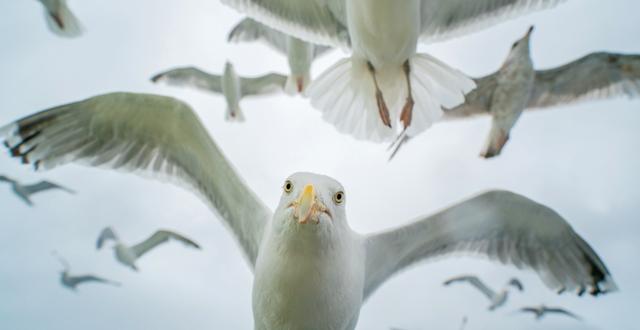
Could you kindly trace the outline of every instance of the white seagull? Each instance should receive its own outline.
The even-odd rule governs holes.
[[[200,249],[199,245],[191,240],[179,234],[166,230],[161,230],[157,231],[151,236],[145,240],[137,244],[129,246],[121,242],[113,230],[109,227],[102,229],[96,244],[97,249],[101,249],[107,240],[112,240],[116,243],[113,248],[116,259],[121,263],[136,271],[137,271],[136,261],[146,253],[159,245],[167,242],[172,239],[179,241],[190,247]]]
[[[5,182],[9,183],[12,187],[13,192],[23,201],[29,206],[33,206],[33,202],[30,200],[31,195],[39,193],[43,191],[52,190],[61,190],[71,194],[75,193],[74,191],[49,181],[41,181],[37,183],[28,185],[24,185],[15,180],[3,175],[0,175],[0,182]]]
[[[361,139],[377,141],[389,141],[401,131],[412,137],[425,130],[442,116],[442,107],[451,108],[463,102],[465,94],[475,87],[474,81],[430,55],[417,53],[418,40],[433,41],[472,31],[523,13],[557,4],[560,0],[337,0],[294,1],[290,0],[221,0],[226,4],[254,19],[286,33],[310,42],[352,49],[351,57],[339,61],[313,82],[307,91],[313,105],[323,112],[323,118],[334,125],[339,131]]]
[[[351,230],[346,217],[347,193],[342,185],[330,177],[309,173],[295,173],[284,180],[280,203],[271,211],[245,183],[219,149],[188,104],[169,97],[142,94],[114,93],[99,96],[36,113],[0,128],[0,134],[10,147],[22,151],[16,156],[39,169],[47,169],[71,162],[137,172],[154,173],[192,187],[204,198],[237,239],[254,273],[253,312],[255,329],[355,329],[361,306],[381,285],[395,274],[418,262],[452,254],[471,253],[483,255],[503,263],[534,270],[549,288],[559,291],[589,292],[597,295],[615,290],[616,286],[604,263],[584,239],[555,211],[522,196],[507,191],[490,191],[461,202],[432,215],[422,216],[403,226],[380,233],[361,235]]]
[[[590,100],[603,99],[625,96],[631,98],[640,97],[640,54],[621,54],[602,52],[592,53],[559,67],[545,70],[534,70],[530,53],[530,37],[533,26],[523,38],[514,43],[506,60],[498,71],[487,76],[476,79],[477,88],[466,96],[465,103],[452,109],[445,110],[443,120],[454,120],[489,114],[492,118],[492,126],[485,146],[480,155],[487,158],[499,155],[510,136],[510,132],[523,111],[543,109]],[[403,136],[395,147],[392,157],[410,137]]]
[[[37,0],[43,5],[45,12],[45,19],[50,30],[57,35],[62,37],[71,38],[77,37],[81,35],[83,31],[82,26],[79,21],[71,11],[68,6],[66,0]]]
[[[156,83],[161,82],[165,82],[170,85],[190,87],[224,95],[227,105],[225,119],[229,121],[245,121],[244,115],[240,107],[240,100],[246,96],[267,95],[283,91],[287,78],[286,76],[275,73],[270,73],[262,76],[249,78],[239,77],[236,73],[232,64],[228,62],[225,65],[223,76],[211,74],[192,67],[178,68],[157,74],[150,79]]]
[[[58,261],[63,265],[63,269],[60,273],[60,280],[62,285],[67,288],[71,290],[76,291],[78,285],[92,282],[106,284],[116,286],[120,286],[120,283],[112,281],[93,275],[70,275],[70,265],[64,258],[57,256]]]
[[[492,311],[504,305],[508,299],[509,287],[512,286],[516,288],[522,292],[524,288],[521,282],[517,279],[513,278],[498,292],[496,292],[490,288],[478,278],[475,276],[461,276],[452,278],[444,282],[444,285],[447,286],[453,283],[466,282],[472,285],[482,292],[490,301],[491,303],[488,309]]]
[[[519,310],[519,312],[524,313],[533,313],[538,321],[542,319],[545,315],[550,314],[559,314],[567,316],[575,319],[581,321],[582,318],[575,314],[563,308],[557,307],[548,307],[544,305],[532,307],[524,307]]]
[[[304,91],[311,81],[311,75],[310,71],[312,63],[316,58],[330,50],[330,47],[312,44],[281,32],[273,29],[265,25],[250,18],[245,18],[232,29],[228,36],[228,42],[242,42],[262,40],[277,51],[287,56],[290,72],[285,85],[285,91],[291,95],[304,92]]]

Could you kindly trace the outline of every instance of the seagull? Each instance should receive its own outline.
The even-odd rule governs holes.
[[[237,121],[241,122],[245,120],[239,104],[240,100],[246,96],[273,94],[283,90],[288,77],[276,73],[272,73],[253,78],[239,77],[236,73],[234,67],[231,63],[226,62],[223,76],[216,75],[205,72],[193,67],[178,68],[157,74],[150,79],[155,83],[164,82],[170,85],[179,86],[186,86],[195,88],[224,95],[227,103],[227,108],[225,119],[229,121]]]
[[[313,106],[321,111],[324,119],[334,125],[338,131],[362,139],[380,142],[390,141],[401,132],[413,137],[429,127],[442,116],[442,107],[451,108],[464,102],[464,95],[475,87],[474,82],[464,74],[430,55],[417,52],[418,40],[426,42],[445,39],[481,28],[517,15],[557,4],[562,0],[474,0],[472,5],[469,1],[455,0],[319,0],[315,1],[265,0],[222,0],[223,3],[260,22],[305,41],[351,50],[351,57],[340,60],[313,81],[306,92]]]
[[[274,209],[268,208],[236,171],[210,136],[192,109],[182,101],[166,96],[126,93],[110,93],[35,113],[0,128],[0,135],[16,157],[42,171],[71,162],[156,175],[190,187],[203,198],[230,230],[239,244],[254,275],[252,302],[255,329],[355,329],[362,306],[380,286],[394,275],[419,262],[448,255],[479,254],[499,262],[535,271],[548,288],[561,292],[589,293],[594,296],[617,290],[616,286],[604,263],[591,247],[562,216],[547,207],[515,193],[497,190],[477,195],[431,215],[420,216],[409,223],[380,233],[358,234],[351,229],[347,220],[347,195],[345,187],[332,177],[300,171],[287,177],[279,188],[282,197]]]
[[[562,314],[580,321],[583,319],[575,314],[563,308],[557,307],[548,307],[544,305],[539,306],[531,307],[522,307],[519,311],[523,313],[531,313],[535,314],[536,320],[540,320],[547,314]]]
[[[116,286],[120,286],[121,284],[117,282],[112,281],[99,277],[92,275],[70,275],[70,266],[68,262],[63,258],[57,255],[58,260],[62,264],[63,268],[60,279],[63,286],[71,290],[76,291],[78,285],[91,282],[101,283]]]
[[[640,96],[640,54],[622,54],[603,52],[592,53],[559,67],[545,70],[534,70],[529,47],[532,26],[524,37],[513,44],[506,60],[498,71],[487,76],[475,79],[477,86],[475,90],[467,94],[465,103],[444,112],[443,120],[454,120],[489,114],[492,118],[492,126],[485,147],[479,155],[486,158],[498,156],[509,138],[511,130],[524,110],[536,110],[585,101],[623,96],[634,98]],[[405,135],[397,143],[391,157],[395,155],[403,144],[411,138]]]
[[[70,10],[65,0],[37,0],[44,6],[46,22],[49,28],[53,33],[61,37],[72,38],[80,36],[83,31],[83,29],[79,21]]]
[[[277,51],[287,56],[290,70],[290,74],[285,85],[285,91],[291,95],[304,92],[304,91],[311,81],[311,76],[310,71],[313,60],[329,51],[330,47],[312,44],[273,29],[250,18],[245,18],[232,29],[228,36],[228,42],[242,42],[262,40]]]
[[[74,191],[49,181],[41,181],[37,183],[28,185],[22,185],[17,181],[3,175],[0,175],[0,182],[5,182],[10,183],[15,194],[29,206],[33,206],[33,202],[31,201],[30,196],[43,191],[56,189],[64,191],[71,194],[75,193]]]
[[[509,287],[512,286],[523,292],[523,286],[519,280],[515,278],[513,278],[505,285],[501,291],[495,292],[475,276],[461,276],[459,277],[452,278],[444,282],[444,285],[447,286],[453,283],[462,282],[467,282],[475,287],[483,293],[491,302],[491,304],[488,309],[492,311],[502,306],[506,303],[508,297]]]
[[[466,327],[468,323],[468,317],[466,316],[465,315],[462,319],[461,323],[460,330],[464,330]]]
[[[97,249],[101,249],[107,240],[111,240],[115,241],[114,252],[117,260],[121,263],[136,271],[139,270],[135,264],[136,260],[152,249],[159,245],[167,242],[172,239],[179,241],[194,248],[200,249],[199,245],[191,240],[179,234],[166,230],[161,230],[157,231],[150,237],[138,244],[132,246],[128,246],[121,242],[111,227],[107,227],[101,232],[96,245]]]

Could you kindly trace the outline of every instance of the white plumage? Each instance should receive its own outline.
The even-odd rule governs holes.
[[[508,298],[510,286],[517,288],[520,292],[524,290],[523,286],[519,280],[515,278],[511,279],[500,291],[495,291],[489,287],[477,277],[466,275],[452,278],[444,282],[445,287],[454,283],[465,282],[470,284],[473,286],[486,296],[490,301],[490,305],[488,309],[492,311],[504,305]]]

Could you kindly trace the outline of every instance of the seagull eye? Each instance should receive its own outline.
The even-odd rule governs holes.
[[[286,193],[291,193],[293,189],[293,183],[291,181],[287,180],[284,185],[283,188]]]
[[[336,193],[335,193],[333,197],[333,201],[337,204],[339,204],[343,203],[344,199],[344,192],[340,191]]]
[[[516,47],[518,44],[518,42],[516,42],[512,45],[512,49]]]

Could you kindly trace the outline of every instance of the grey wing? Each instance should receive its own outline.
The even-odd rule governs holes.
[[[212,92],[222,93],[222,89],[221,76],[208,73],[197,68],[193,67],[186,67],[182,68],[177,68],[162,72],[152,77],[151,80],[155,83],[164,82],[171,86],[190,87]]]
[[[524,287],[520,280],[516,278],[512,278],[509,282],[509,285],[511,285],[515,287],[520,291],[523,291],[524,289]]]
[[[545,308],[544,312],[547,313],[551,313],[562,314],[568,316],[577,320],[581,320],[583,319],[579,316],[565,309],[561,308],[553,307],[554,308],[549,307],[547,308]]]
[[[287,77],[283,75],[275,73],[271,73],[266,75],[258,77],[252,78],[240,78],[240,81],[242,96],[257,95],[271,94],[283,91],[285,85],[287,80]]]
[[[534,88],[528,106],[532,108],[541,108],[570,103],[591,99],[599,99],[625,95],[629,97],[640,97],[640,55],[629,55],[606,53],[593,53],[558,68],[536,72]]]
[[[74,191],[65,187],[59,185],[48,181],[42,181],[35,184],[23,186],[26,191],[29,195],[44,191],[46,190],[57,189],[65,191],[69,193],[74,193]]]
[[[70,38],[75,38],[83,34],[83,28],[80,22],[69,8],[66,1],[57,1],[54,3],[50,1],[42,2],[45,8],[45,17],[48,28],[55,34],[61,37]]]
[[[482,292],[487,298],[491,299],[495,296],[495,292],[490,288],[483,283],[480,279],[475,276],[462,276],[456,277],[448,280],[443,284],[448,285],[457,282],[466,282],[472,285]]]
[[[496,73],[484,77],[475,79],[474,78],[477,88],[465,95],[465,102],[451,109],[444,109],[444,114],[442,120],[452,120],[461,119],[473,116],[484,115],[489,114],[491,107],[491,102],[494,92],[498,85]]]
[[[346,48],[350,43],[346,23],[345,0],[308,0],[304,1],[296,0],[222,0],[223,3],[270,27],[308,42]]]
[[[539,311],[535,308],[531,307],[524,307],[519,309],[519,311],[523,313],[532,313],[537,314],[538,312]]]
[[[228,42],[243,42],[261,40],[276,50],[285,55],[288,53],[287,44],[287,35],[279,31],[273,29],[265,25],[250,18],[245,18],[232,29],[228,36]]]
[[[97,276],[91,275],[84,275],[82,276],[70,276],[68,279],[68,284],[72,286],[75,286],[83,283],[92,282],[104,283],[119,286],[120,284]]]
[[[314,59],[315,59],[325,54],[329,51],[332,50],[332,47],[320,45],[314,45],[313,58]]]
[[[502,263],[535,270],[548,287],[557,291],[574,290],[580,295],[587,290],[593,295],[614,291],[616,287],[609,272],[601,259],[561,216],[549,208],[519,195],[504,191],[490,191],[453,206],[432,216],[425,217],[411,224],[383,233],[366,237],[366,267],[365,298],[391,276],[400,270],[419,261],[456,252],[483,255]]]
[[[145,253],[159,245],[167,242],[172,239],[179,241],[187,245],[195,248],[200,249],[199,245],[191,240],[179,234],[170,231],[164,230],[160,230],[155,233],[150,237],[144,241],[132,247],[132,249],[137,257],[141,257]]]
[[[552,7],[565,0],[476,0],[472,1],[464,0],[421,0],[421,40],[430,42],[447,39],[467,33],[474,32],[535,10],[539,10]]]
[[[101,232],[96,243],[96,247],[97,249],[101,249],[106,241],[109,240],[113,240],[117,241],[119,239],[118,238],[114,231],[109,227],[105,227]]]
[[[36,169],[49,169],[66,163],[75,162],[121,170],[148,173],[188,186],[197,192],[232,231],[252,267],[255,262],[265,223],[271,218],[271,212],[245,183],[219,149],[191,108],[186,104],[173,98],[155,95],[127,93],[112,93],[57,107],[23,118],[0,129],[0,138],[5,137],[5,142],[14,156],[22,158],[23,162],[33,164]]]

